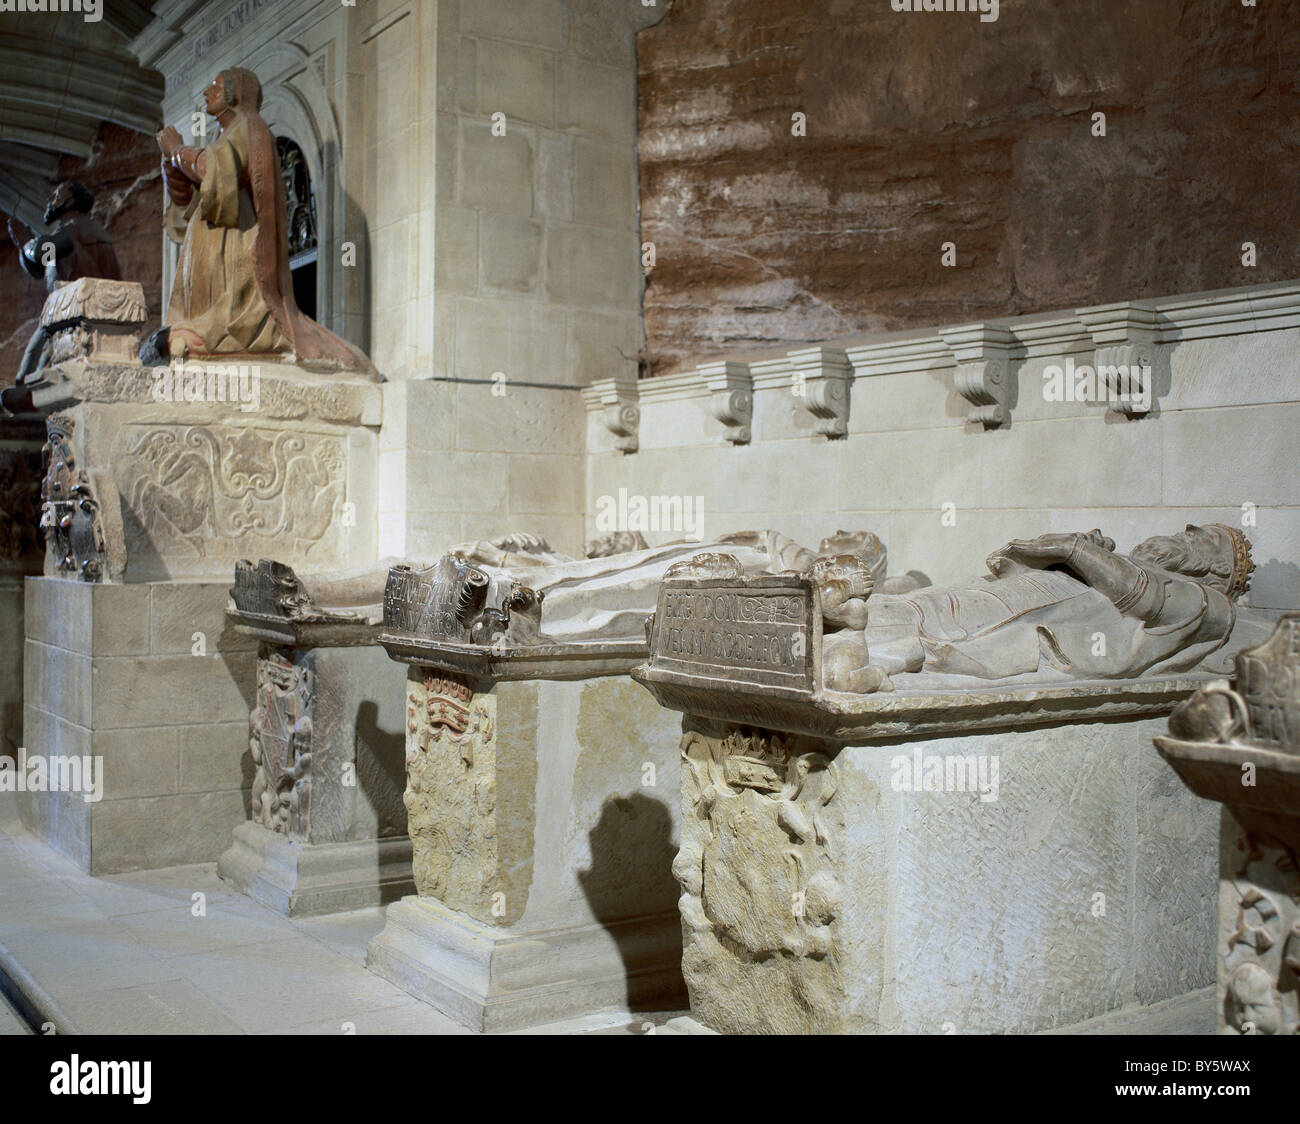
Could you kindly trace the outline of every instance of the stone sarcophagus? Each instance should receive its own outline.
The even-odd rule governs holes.
[[[382,643],[393,659],[407,664],[406,794],[416,894],[389,907],[386,928],[369,945],[368,967],[476,1030],[505,1030],[603,1010],[682,1005],[681,947],[671,867],[677,836],[676,799],[678,775],[672,723],[625,676],[645,651],[644,639],[579,642],[522,641],[510,633],[509,620],[535,609],[533,593],[521,585],[488,604],[489,573],[450,554],[428,569],[395,568],[389,578]]]
[[[1221,804],[1217,940],[1218,1028],[1221,1034],[1300,1034],[1300,766],[1300,613],[1284,614],[1270,640],[1237,656],[1235,686],[1223,681],[1203,686],[1171,715],[1168,734],[1154,739],[1159,753],[1195,795]]]
[[[1084,590],[1028,566],[1004,566],[1010,547],[991,558],[994,576],[960,589],[926,588],[882,596],[835,563],[807,574],[745,576],[714,558],[664,578],[651,630],[649,660],[631,673],[663,706],[682,713],[682,840],[673,868],[680,886],[684,971],[694,1017],[718,1032],[1023,1033],[1065,1028],[1115,1012],[1120,1019],[1143,1018],[1141,1009],[1168,999],[1195,1026],[1214,969],[1205,938],[1211,927],[1214,822],[1207,812],[1154,767],[1144,742],[1187,693],[1214,677],[1205,665],[1250,614],[1227,615],[1214,649],[1169,652],[1156,674],[1086,665],[1105,645],[1096,640],[1079,659],[1070,625],[1116,639],[1126,625]],[[1094,551],[1105,575],[1133,581],[1129,560],[1094,532],[1074,557]],[[1214,601],[1170,584],[1152,616]],[[1034,541],[1015,548],[1021,556],[1076,549],[1078,543]],[[1140,635],[1123,650],[1126,661],[1146,640]],[[1039,609],[1054,622],[1036,633]],[[1069,614],[1098,613],[1099,625]],[[1166,580],[1153,565],[1147,581]]]
[[[236,630],[258,642],[255,698],[249,721],[249,754],[252,766],[251,819],[235,829],[233,845],[219,859],[218,874],[250,896],[291,916],[336,911],[393,901],[412,890],[410,845],[403,802],[403,689],[377,640],[381,625],[380,589],[367,582],[365,572],[322,576],[305,585],[289,566],[264,560],[237,565],[227,615]]]

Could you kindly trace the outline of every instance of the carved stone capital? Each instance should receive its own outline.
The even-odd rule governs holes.
[[[817,346],[789,351],[788,356],[792,371],[794,395],[816,419],[816,431],[832,440],[847,436],[853,371],[852,365],[843,349]]]
[[[615,437],[615,447],[626,453],[633,453],[638,450],[640,416],[638,391],[635,380],[617,379],[600,380],[596,385],[602,410],[602,422]]]
[[[1154,307],[1144,302],[1122,302],[1075,312],[1092,338],[1094,349],[1093,363],[1097,376],[1099,393],[1104,394],[1111,413],[1128,418],[1144,417],[1155,404],[1158,365],[1168,357],[1157,348],[1158,318]]]
[[[955,386],[958,392],[973,405],[967,419],[990,429],[1009,425],[1014,395],[1010,358],[1010,352],[1015,343],[1014,334],[1004,324],[976,323],[941,329],[939,333],[956,361]]]
[[[710,409],[713,415],[726,426],[725,439],[732,444],[749,444],[752,438],[751,428],[753,412],[753,379],[747,364],[725,360],[700,365],[697,369],[710,391]]]

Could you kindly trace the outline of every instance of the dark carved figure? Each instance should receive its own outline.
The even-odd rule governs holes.
[[[66,181],[59,184],[50,195],[43,218],[52,231],[44,236],[22,235],[22,224],[10,218],[8,227],[10,238],[18,249],[20,266],[33,278],[44,282],[48,294],[61,284],[84,277],[121,279],[121,270],[109,236],[103,227],[91,214],[94,198],[90,190],[79,181]],[[21,384],[40,366],[48,335],[46,328],[37,327],[23,356],[15,382]]]

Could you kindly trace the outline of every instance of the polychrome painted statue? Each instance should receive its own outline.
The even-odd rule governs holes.
[[[322,363],[360,370],[370,366],[363,353],[307,317],[295,303],[289,266],[286,214],[275,140],[259,114],[263,93],[258,78],[246,69],[224,69],[204,92],[207,113],[216,119],[221,135],[206,148],[185,147],[177,130],[170,126],[158,135],[169,202],[165,219],[167,233],[182,245],[168,308],[168,347],[172,357],[280,353],[307,364]]]
[[[1253,566],[1248,538],[1240,531],[1217,523],[1203,527],[1190,525],[1180,534],[1150,538],[1124,556],[1098,529],[1085,534],[1053,534],[1008,543],[988,558],[989,575],[958,586],[928,588],[902,594],[878,593],[856,598],[834,581],[821,583],[828,628],[840,623],[841,630],[824,637],[823,680],[826,688],[854,692],[960,686],[963,680],[1090,680],[1197,672],[1222,674],[1237,651],[1268,636],[1273,622],[1236,602],[1248,589]]]

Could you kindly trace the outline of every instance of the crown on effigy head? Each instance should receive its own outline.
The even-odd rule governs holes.
[[[1235,528],[1219,523],[1207,525],[1225,532],[1231,541],[1233,552],[1233,567],[1228,589],[1228,597],[1235,599],[1249,590],[1252,573],[1256,568],[1252,558],[1250,542],[1243,532]]]

